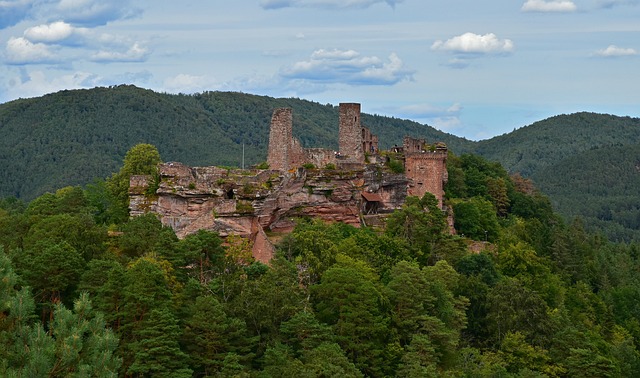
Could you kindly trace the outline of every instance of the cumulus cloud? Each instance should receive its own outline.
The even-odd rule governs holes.
[[[112,51],[102,50],[96,53],[91,56],[91,60],[97,62],[103,63],[110,62],[141,62],[146,61],[150,53],[150,50],[138,43],[134,43],[128,50],[123,52],[117,51]]]
[[[376,4],[385,3],[394,9],[397,4],[401,3],[405,0],[260,0],[260,6],[264,9],[272,9],[291,8],[295,7],[302,8],[319,8],[328,9],[367,8]]]
[[[40,25],[26,29],[23,36],[32,42],[54,43],[62,41],[72,36],[75,28],[66,22],[59,21],[54,23]]]
[[[632,48],[624,48],[613,45],[609,45],[606,49],[599,50],[595,53],[597,56],[604,57],[620,57],[635,56],[639,54],[639,52]]]
[[[527,0],[522,6],[521,10],[525,12],[573,12],[577,10],[577,7],[573,1],[569,0],[553,0],[549,1],[543,0]]]
[[[107,1],[101,0],[0,0],[0,29],[12,26],[24,20],[31,19],[56,19],[63,20],[73,25],[94,26],[104,25],[112,21],[132,18],[138,16],[142,13],[141,9],[133,5],[133,0],[111,0]]]
[[[481,35],[468,32],[458,36],[454,37],[445,41],[439,40],[433,43],[430,49],[435,50],[447,51],[460,54],[506,54],[511,53],[514,49],[514,45],[512,41],[508,39],[500,40],[492,33]]]
[[[55,56],[54,54],[47,45],[40,43],[33,43],[27,39],[22,37],[17,38],[13,37],[7,41],[6,48],[6,63],[14,65],[20,65],[44,63],[51,63],[55,62]]]
[[[401,60],[395,53],[391,54],[386,62],[374,56],[362,56],[355,50],[327,50],[321,49],[313,52],[309,60],[297,62],[292,65],[281,70],[280,76],[287,79],[295,79],[318,83],[358,85],[392,85],[404,80],[411,80],[413,71],[406,68]]]

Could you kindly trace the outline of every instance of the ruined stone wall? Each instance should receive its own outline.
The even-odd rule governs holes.
[[[446,150],[438,150],[436,151],[428,151],[405,154],[405,175],[411,180],[408,189],[408,194],[411,195],[421,197],[428,192],[433,193],[438,200],[439,205],[442,209],[444,194],[444,185],[448,178],[446,166],[446,162],[447,154]]]
[[[323,168],[330,164],[336,165],[336,155],[334,150],[325,149],[321,148],[310,148],[305,150],[306,162],[310,163],[319,168]]]
[[[406,153],[418,153],[423,151],[425,147],[424,147],[426,143],[425,139],[418,139],[405,136],[403,140],[403,152]]]
[[[290,143],[288,169],[293,169],[301,166],[307,163],[307,156],[305,150],[302,146],[301,142],[296,138],[292,138]]]
[[[364,154],[371,154],[378,153],[379,150],[378,145],[378,139],[377,135],[372,134],[370,130],[366,127],[362,127],[363,148]]]
[[[356,103],[339,103],[339,151],[342,156],[351,161],[364,163],[364,154],[363,147],[362,128],[360,122],[360,104]]]
[[[293,120],[292,113],[292,109],[288,108],[278,108],[274,110],[271,121],[267,162],[271,169],[282,170],[288,170],[291,166],[291,158],[290,154],[293,142],[292,129]]]

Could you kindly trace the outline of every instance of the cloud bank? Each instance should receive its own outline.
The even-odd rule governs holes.
[[[549,1],[541,0],[527,0],[522,6],[521,10],[525,12],[573,12],[577,10],[577,6],[572,1],[568,0],[553,0]]]
[[[297,62],[290,66],[281,69],[280,76],[287,79],[297,79],[315,83],[361,85],[393,85],[404,80],[411,80],[414,71],[407,69],[399,57],[394,53],[390,54],[386,62],[374,56],[362,56],[355,50],[327,50],[321,49],[313,52],[309,60]]]
[[[609,45],[606,49],[599,50],[595,53],[597,56],[604,57],[622,57],[635,56],[639,54],[639,52],[632,48],[623,48],[613,45]]]
[[[142,10],[134,5],[132,0],[111,0],[107,1],[101,0],[0,0],[0,30],[17,24],[22,21],[31,19],[62,20],[74,25],[90,27],[104,25],[113,21],[132,18],[142,15]]]
[[[405,0],[262,0],[259,5],[264,9],[301,8],[315,8],[330,9],[367,8],[376,4],[385,3],[394,9],[397,4],[401,3]]]
[[[15,38],[13,37],[6,42],[5,62],[12,65],[38,64],[45,63],[56,63],[55,55],[48,46],[42,43],[33,43],[27,39],[22,37]]]

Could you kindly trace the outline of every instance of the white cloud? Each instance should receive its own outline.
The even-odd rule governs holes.
[[[397,4],[401,3],[405,0],[260,0],[260,6],[264,9],[275,9],[299,7],[300,8],[319,8],[328,9],[367,8],[373,5],[381,3],[385,3],[394,9]]]
[[[50,24],[44,24],[29,28],[24,32],[24,36],[32,42],[54,43],[59,42],[68,38],[74,33],[74,27],[69,24],[62,21],[58,21]]]
[[[456,53],[469,54],[503,54],[512,52],[514,49],[514,45],[512,41],[508,39],[500,40],[492,33],[481,35],[468,32],[444,41],[439,40],[433,43],[431,47],[432,50],[439,50],[448,51]]]
[[[297,79],[309,82],[354,85],[392,85],[404,80],[411,80],[413,72],[405,68],[400,58],[394,53],[390,54],[388,63],[374,56],[362,56],[355,50],[327,50],[321,49],[313,52],[309,60],[297,62],[291,66],[281,69],[280,76],[286,79]]]
[[[217,85],[213,79],[205,76],[201,76],[185,74],[179,74],[175,76],[165,79],[164,83],[164,87],[167,92],[174,93],[196,93],[214,89]]]
[[[553,0],[549,1],[543,0],[527,0],[522,6],[521,10],[525,12],[573,12],[577,10],[577,6],[575,5],[573,1],[567,0]]]
[[[50,80],[43,71],[35,71],[23,74],[24,78],[16,80],[11,80],[6,90],[5,96],[9,98],[27,98],[40,96],[65,89],[69,89],[92,88],[99,84],[101,79],[97,75],[85,72],[75,72],[70,74],[58,76]]]
[[[6,62],[10,64],[19,65],[29,64],[48,63],[54,62],[54,54],[52,53],[47,45],[40,43],[33,43],[22,37],[17,38],[13,37],[7,41],[6,48]]]
[[[141,62],[146,61],[150,53],[149,49],[143,46],[138,43],[134,43],[126,52],[110,51],[102,50],[92,55],[91,58],[92,61],[104,63],[107,62]]]
[[[597,56],[606,57],[615,57],[634,56],[639,54],[639,52],[632,48],[623,48],[613,45],[611,45],[606,48],[598,51],[596,53]]]

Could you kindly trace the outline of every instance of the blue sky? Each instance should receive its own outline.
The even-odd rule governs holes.
[[[0,0],[0,103],[68,89],[127,84],[170,93],[192,93],[212,90],[235,91],[277,97],[296,97],[323,103],[360,102],[363,112],[411,119],[475,141],[499,135],[554,115],[587,111],[639,117],[640,109],[640,0],[494,0],[488,1],[436,0],[200,0],[179,2],[163,0]]]

